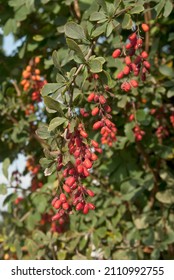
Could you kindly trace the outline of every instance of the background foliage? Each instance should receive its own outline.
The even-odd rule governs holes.
[[[0,160],[3,164],[3,172],[9,183],[0,185],[0,195],[6,195],[8,188],[15,190],[3,200],[7,210],[2,211],[2,219],[0,229],[0,259],[172,259],[174,255],[174,185],[173,164],[174,150],[173,144],[174,136],[173,106],[174,86],[173,52],[174,42],[174,35],[172,27],[174,22],[173,5],[171,0],[149,1],[140,0],[136,1],[127,0],[117,1],[67,0],[61,1],[37,0],[11,0],[5,1],[0,1],[2,35],[0,37],[1,48],[0,53],[0,113],[1,117]],[[63,229],[58,228],[50,221],[54,211],[51,205],[51,201],[57,190],[59,183],[55,170],[54,153],[49,153],[58,148],[55,143],[58,135],[65,129],[60,121],[61,116],[67,117],[69,100],[66,91],[75,83],[72,107],[77,119],[81,119],[79,108],[91,109],[87,101],[88,93],[96,88],[102,90],[107,83],[109,87],[109,94],[105,93],[112,108],[113,121],[118,129],[117,140],[112,147],[102,146],[103,151],[95,165],[90,176],[86,181],[86,185],[91,187],[96,195],[92,200],[97,207],[87,215],[76,213],[70,216],[70,220]],[[119,60],[111,58],[113,51],[123,45],[135,26],[140,26],[144,21],[150,25],[150,32],[144,33],[140,31],[145,49],[149,54],[151,69],[146,81],[129,94],[120,90],[120,82],[115,78],[122,66]],[[35,57],[41,58],[37,66],[40,71],[41,81],[49,82],[42,88],[42,97],[33,98],[33,86],[25,90],[21,84],[23,70],[29,65],[33,66]],[[8,174],[8,167],[17,157],[20,152],[28,159],[24,174],[31,173],[31,186],[25,190],[20,181],[22,174],[18,173]],[[3,36],[13,33],[15,40],[21,40],[21,45],[12,55],[7,56],[2,48]],[[136,141],[132,130],[136,123],[129,120],[130,114],[135,114],[140,127],[146,132],[141,142]],[[100,135],[90,130],[95,117],[84,119],[85,127],[91,138],[99,141]],[[75,78],[73,77],[80,64],[85,65]],[[91,78],[93,73],[98,73],[100,80]],[[49,124],[54,117],[59,117],[58,119]]]

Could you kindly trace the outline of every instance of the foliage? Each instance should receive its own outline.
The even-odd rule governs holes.
[[[173,21],[173,5],[171,0],[149,1],[137,1],[71,0],[57,1],[41,0],[24,1],[10,0],[5,2],[1,0],[1,26],[5,34],[1,35],[0,63],[0,110],[1,118],[0,159],[3,164],[2,171],[8,182],[0,185],[0,194],[5,195],[4,204],[7,209],[2,211],[0,235],[0,259],[172,259],[174,250],[174,214],[173,210],[174,194],[173,158],[174,118],[173,100],[174,92],[174,73],[172,48],[174,44]],[[100,146],[97,154],[98,158],[88,170],[89,174],[78,178],[82,179],[84,188],[92,190],[96,196],[87,197],[87,202],[97,208],[86,215],[72,208],[63,225],[52,220],[56,212],[51,203],[52,199],[61,193],[64,180],[62,172],[69,165],[74,166],[74,156],[69,151],[70,135],[78,136],[83,149],[91,149],[91,141],[95,140]],[[131,70],[128,77],[139,82],[128,91],[124,83],[129,83],[129,78],[118,79],[118,75],[123,69],[125,49],[129,36],[135,32],[142,41],[142,48],[149,56],[150,68],[146,65],[146,79],[138,76],[133,77],[136,71]],[[3,36],[13,33],[15,40],[21,40],[21,45],[11,56],[7,56],[2,48]],[[110,140],[102,138],[98,129],[94,129],[94,124],[107,119],[111,122],[110,127],[114,134]],[[18,170],[9,175],[8,167],[17,157],[21,152],[27,159],[23,175]],[[28,172],[31,176],[31,186],[24,190],[20,178]],[[148,24],[151,29],[145,33],[142,29],[142,23]],[[93,92],[97,95],[96,100],[88,96]],[[113,51],[124,48],[121,55]],[[102,123],[95,125],[102,130]],[[141,47],[135,52],[141,52]],[[8,189],[14,190],[9,194]]]

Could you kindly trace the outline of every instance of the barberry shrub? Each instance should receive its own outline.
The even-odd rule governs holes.
[[[174,41],[171,22],[173,15],[173,6],[170,0],[157,3],[153,1],[109,1],[100,0],[58,1],[31,1],[31,4],[11,0],[4,4],[4,13],[1,23],[5,36],[12,32],[15,38],[20,40],[21,46],[10,56],[2,51],[0,98],[1,120],[0,156],[3,163],[2,170],[6,179],[0,186],[0,194],[5,195],[0,232],[0,258],[5,259],[164,259],[173,258],[174,225],[173,212],[174,195],[173,188],[173,161],[174,113],[173,102],[174,90],[173,79],[174,75],[172,46]],[[15,161],[22,153],[26,162],[21,166],[21,161]],[[15,163],[15,169],[11,174],[8,170],[10,163]]]

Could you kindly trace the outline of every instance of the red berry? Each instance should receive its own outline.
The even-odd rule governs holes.
[[[99,96],[99,101],[101,104],[105,104],[106,102],[106,100],[104,96],[102,95]]]
[[[128,91],[132,88],[131,87],[129,83],[127,82],[125,82],[121,85],[121,89],[127,92]]]
[[[59,209],[61,207],[62,201],[61,200],[57,200],[54,205],[55,210],[56,209]]]
[[[121,53],[121,50],[120,49],[116,49],[112,54],[112,57],[115,58],[119,57]]]
[[[55,203],[58,199],[58,197],[55,197],[52,201],[51,203],[53,207]]]
[[[92,163],[87,157],[83,163],[86,168],[89,169],[92,167]]]
[[[117,76],[118,79],[122,79],[124,75],[123,71],[122,71],[118,73]]]
[[[91,156],[91,160],[94,161],[98,159],[97,155],[93,153]]]
[[[75,177],[71,177],[73,176],[69,177],[68,177],[65,182],[66,185],[71,186],[75,183],[76,180]]]
[[[131,61],[130,56],[126,56],[124,60],[126,64],[126,65],[130,65],[131,63]]]
[[[131,43],[127,43],[125,47],[127,48],[125,49],[129,49],[132,48],[132,44]]]
[[[63,186],[64,191],[68,193],[72,192],[71,191],[71,188],[65,184]]]
[[[123,70],[124,75],[128,75],[130,71],[130,67],[126,65]]]
[[[141,26],[144,32],[150,31],[149,30],[149,26],[147,24],[143,23]]]
[[[148,53],[145,51],[144,50],[141,54],[141,56],[144,60],[145,59],[148,57]]]
[[[150,64],[148,61],[144,61],[143,64],[147,69],[150,69],[151,65]]]
[[[89,209],[94,210],[95,208],[94,204],[90,203],[88,203],[88,205]]]
[[[69,208],[69,204],[66,202],[65,201],[62,205],[62,207],[64,210],[68,210]]]
[[[132,41],[136,40],[137,36],[136,33],[131,33],[133,34],[129,35],[129,37],[128,37],[130,41]]]
[[[89,210],[89,208],[88,204],[85,204],[83,211],[84,214],[88,214]]]
[[[87,190],[88,195],[92,197],[95,196],[94,192],[92,190],[88,189]]]
[[[138,82],[135,80],[130,80],[130,84],[134,87],[136,87],[134,88],[138,87]]]
[[[95,93],[92,92],[92,94],[91,92],[87,99],[89,101],[87,102],[92,102],[95,96]]]
[[[93,147],[98,148],[99,146],[99,145],[95,140],[91,140],[91,143]]]
[[[61,215],[59,212],[52,217],[52,221],[56,221],[56,220],[60,219]]]
[[[67,199],[65,194],[63,193],[61,193],[60,196],[60,200],[63,202],[65,202]]]
[[[84,207],[83,203],[79,202],[76,206],[76,210],[79,211],[83,209]]]
[[[80,134],[83,138],[87,138],[88,136],[88,135],[84,130],[80,130]]]
[[[92,113],[91,111],[92,116],[96,116],[98,114],[99,110],[98,106],[97,108],[96,106],[94,109],[93,107]]]
[[[95,122],[93,126],[93,130],[96,130],[102,127],[103,126],[103,122],[102,121],[98,121],[96,122]]]

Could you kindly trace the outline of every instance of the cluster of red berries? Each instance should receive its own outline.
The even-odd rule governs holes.
[[[37,176],[34,176],[31,181],[31,191],[33,192],[40,188],[42,188],[43,184],[43,182],[39,180],[38,180]]]
[[[97,94],[93,92],[91,93],[90,93],[87,99],[88,102],[95,102],[95,107],[93,108],[91,112],[92,116],[100,116],[101,119],[93,124],[93,130],[97,130],[100,129],[101,136],[101,142],[102,144],[106,144],[110,146],[111,146],[114,144],[112,143],[116,141],[116,135],[117,129],[114,123],[110,120],[112,117],[109,113],[111,112],[111,108],[107,103],[107,99],[101,94]]]
[[[93,197],[94,193],[92,190],[88,189],[82,184],[81,180],[89,176],[90,174],[89,170],[93,167],[93,162],[97,160],[97,156],[94,151],[101,153],[103,151],[99,148],[99,144],[95,141],[91,140],[89,145],[86,139],[88,135],[85,130],[83,125],[79,124],[77,128],[71,133],[68,125],[67,129],[67,133],[66,138],[69,142],[68,144],[69,152],[74,158],[74,163],[67,162],[68,164],[64,167],[63,162],[63,158],[62,155],[59,155],[57,161],[57,170],[60,171],[63,167],[65,168],[62,173],[64,180],[62,191],[59,196],[54,198],[52,202],[52,206],[59,211],[52,217],[52,221],[58,221],[59,224],[64,224],[67,220],[68,214],[71,214],[74,207],[76,211],[81,211],[86,215],[90,210],[94,210],[96,208],[93,204],[86,201],[87,197]]]
[[[174,114],[170,116],[170,121],[173,127],[174,127]]]
[[[167,128],[161,125],[157,128],[156,133],[156,135],[158,139],[162,139],[168,137],[169,136],[169,132]]]
[[[37,102],[41,101],[41,97],[40,92],[41,88],[46,84],[46,80],[42,79],[44,78],[40,76],[40,70],[35,66],[40,62],[40,58],[39,57],[35,57],[32,61],[31,59],[29,66],[28,64],[27,66],[22,73],[23,80],[22,78],[21,84],[23,87],[24,91],[29,91],[27,90],[31,89],[33,90],[32,95],[31,97],[32,101],[37,101]]]
[[[26,167],[28,171],[29,171],[34,175],[36,175],[39,171],[40,169],[40,165],[36,165],[35,162],[34,158],[30,157],[29,157],[26,162]]]
[[[141,37],[137,35],[137,31],[128,36],[128,41],[125,46],[124,46],[122,51],[119,49],[113,50],[115,51],[111,54],[114,59],[120,57],[122,54],[124,57],[124,67],[122,71],[117,74],[117,79],[121,79],[126,78],[126,79],[121,85],[121,89],[126,92],[130,91],[132,87],[135,88],[139,86],[138,81],[129,77],[132,76],[132,74],[136,77],[140,75],[142,81],[146,81],[146,75],[149,71],[150,67],[150,63],[146,60],[148,58],[148,54],[146,51],[142,51],[142,49],[143,41]],[[144,24],[142,24],[142,28],[145,32],[149,30],[149,29],[148,25]],[[128,77],[131,79],[128,80]]]
[[[136,125],[133,130],[135,137],[136,141],[141,141],[143,137],[145,134],[146,133],[142,130],[141,129],[139,126],[140,125]]]

